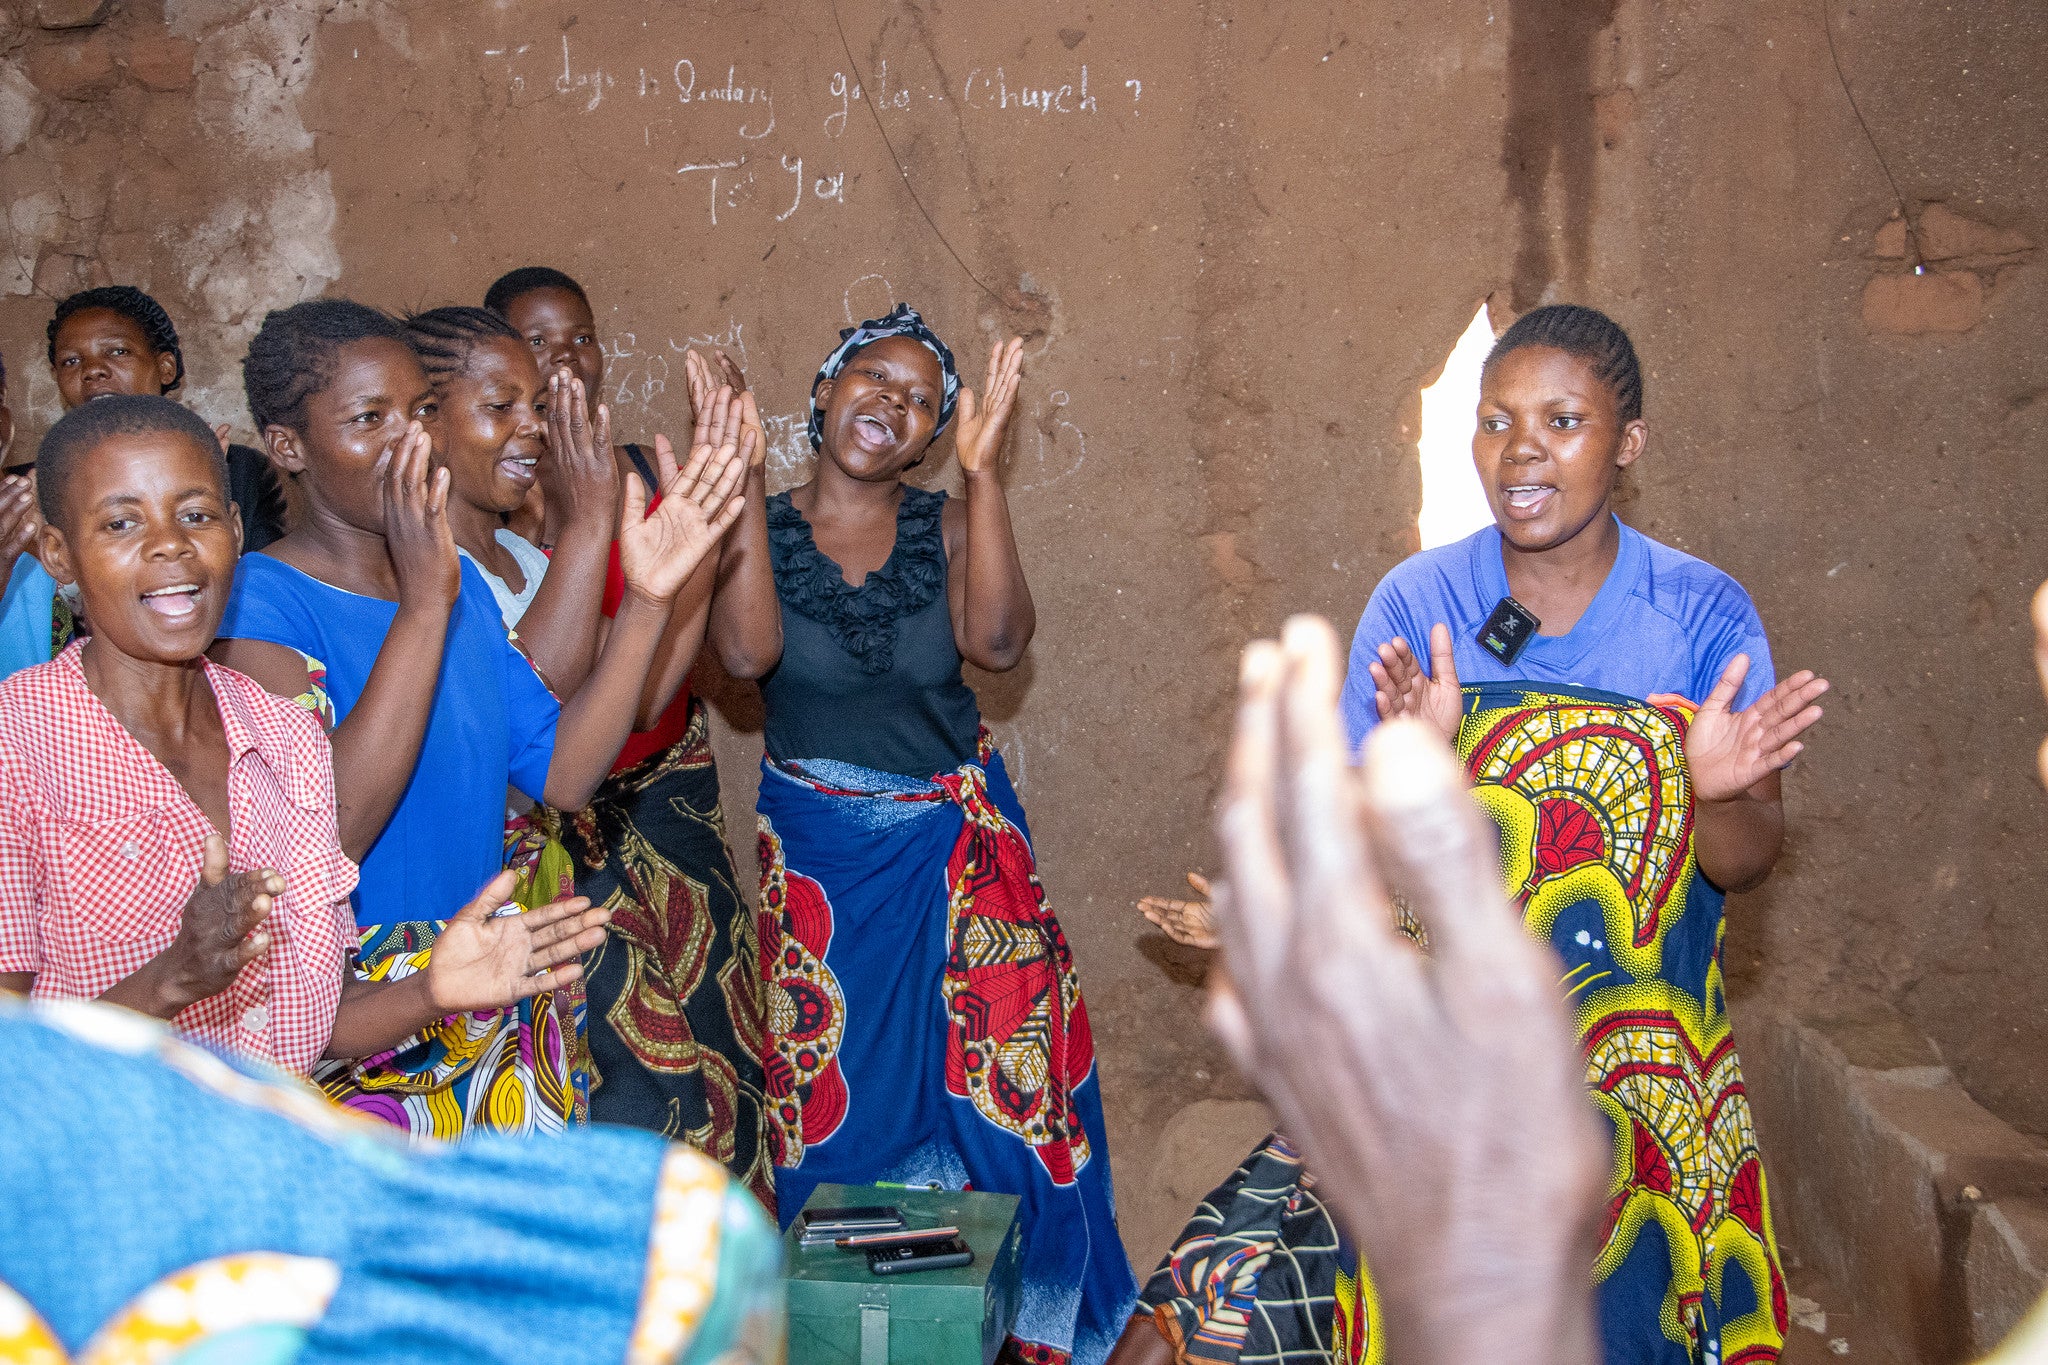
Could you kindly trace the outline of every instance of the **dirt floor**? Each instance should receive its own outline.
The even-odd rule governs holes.
[[[85,283],[134,282],[157,292],[185,330],[195,408],[244,423],[235,362],[265,308],[329,291],[396,308],[475,300],[503,268],[560,265],[590,286],[611,356],[607,395],[628,438],[681,426],[681,349],[718,344],[742,359],[772,419],[776,487],[804,479],[806,388],[840,326],[913,300],[976,372],[999,333],[1030,339],[1009,487],[1042,625],[1022,669],[974,682],[1028,804],[1048,889],[1076,948],[1096,1029],[1117,1168],[1135,1260],[1155,1257],[1186,1169],[1229,1170],[1251,1097],[1198,1022],[1203,961],[1150,932],[1131,903],[1214,861],[1208,821],[1236,651],[1296,610],[1328,613],[1348,632],[1376,580],[1415,543],[1417,396],[1483,299],[1497,317],[1554,298],[1597,303],[1630,327],[1645,358],[1652,441],[1625,514],[1643,530],[1722,564],[1755,594],[1782,669],[1817,667],[1836,682],[1829,718],[1789,780],[1790,850],[1769,886],[1730,905],[1731,989],[1819,998],[1844,985],[1880,991],[1933,1037],[1976,1095],[2019,1126],[2047,1132],[2043,803],[2028,742],[2048,725],[2027,669],[2023,605],[2043,572],[2044,312],[2044,9],[2033,0],[1846,0],[1772,8],[1721,0],[1379,0],[1375,3],[959,4],[345,0],[9,0],[0,16],[0,347],[29,440],[56,410],[41,341],[52,300]],[[731,828],[745,868],[759,705],[714,677]]]

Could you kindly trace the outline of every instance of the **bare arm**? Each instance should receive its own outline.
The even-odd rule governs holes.
[[[382,832],[410,782],[433,707],[452,608],[460,589],[460,564],[445,514],[450,475],[443,469],[428,477],[426,461],[431,442],[417,422],[387,458],[383,482],[387,545],[398,581],[399,605],[364,688],[347,717],[330,735],[334,758],[339,839],[344,853],[359,863]],[[251,676],[273,693],[291,700],[308,690],[304,664],[296,650],[264,641],[221,639],[208,652],[215,661]]]
[[[547,452],[542,468],[550,520],[559,516],[562,529],[542,581],[518,626],[519,636],[540,672],[558,696],[571,696],[581,685],[598,653],[599,623],[617,504],[617,472],[610,441],[608,410],[600,404],[594,425],[588,418],[583,384],[563,370],[550,377]]]
[[[704,641],[718,561],[715,555],[708,555],[686,579],[671,608],[668,624],[658,644],[643,688],[633,726],[634,731],[648,731],[656,727],[688,677]],[[659,466],[673,468],[673,452],[665,437],[656,436],[655,447]],[[600,649],[609,636],[610,620],[599,620]]]
[[[633,729],[640,731],[653,730],[678,694],[689,675],[706,638],[707,622],[711,614],[718,559],[709,555],[685,582],[672,607],[667,627],[658,645],[640,701]]]
[[[509,1007],[542,991],[568,986],[583,973],[577,957],[600,944],[609,913],[578,897],[507,916],[496,913],[509,902],[515,883],[512,873],[501,873],[451,919],[433,945],[427,969],[394,981],[368,982],[345,969],[341,999],[325,1056],[348,1059],[372,1055],[397,1045],[441,1018],[464,1012]]]
[[[1694,853],[1698,866],[1711,882],[1727,892],[1749,891],[1767,879],[1780,855],[1785,827],[1781,777],[1774,772],[1753,787],[1722,801],[1697,800],[1695,804]]]
[[[957,447],[965,479],[965,509],[959,513],[947,508],[948,590],[956,644],[963,658],[984,669],[1003,672],[1019,663],[1035,631],[1035,609],[1023,571],[1001,479],[1001,453],[1021,374],[1021,339],[1014,338],[991,354],[984,398],[965,388],[959,396]]]
[[[562,709],[543,799],[558,809],[577,810],[586,805],[615,760],[636,717],[654,656],[684,582],[716,548],[718,540],[740,514],[738,486],[745,468],[735,443],[694,453],[689,468],[677,474],[671,453],[658,470],[664,485],[663,498],[653,515],[646,514],[647,494],[637,475],[629,475],[619,538],[621,565],[627,586],[592,674]],[[659,457],[666,443],[656,444]]]
[[[708,638],[724,670],[735,679],[752,680],[765,676],[779,661],[782,649],[781,613],[767,541],[766,442],[756,402],[738,366],[722,351],[717,355],[727,385],[715,391],[709,367],[692,351],[685,361],[697,428],[692,444],[721,444],[724,426],[737,416],[748,461],[742,514],[721,545],[709,615]]]

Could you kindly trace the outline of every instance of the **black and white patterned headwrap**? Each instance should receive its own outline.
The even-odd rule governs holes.
[[[808,433],[814,451],[822,446],[824,411],[816,401],[817,389],[824,381],[837,378],[854,352],[878,340],[896,336],[907,336],[929,349],[941,363],[943,379],[942,397],[933,439],[945,430],[954,415],[960,384],[954,358],[950,350],[909,304],[899,302],[885,318],[863,321],[858,327],[842,329],[840,344],[825,361],[814,380]]]

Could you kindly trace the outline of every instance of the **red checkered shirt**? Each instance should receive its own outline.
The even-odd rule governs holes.
[[[174,776],[105,709],[86,682],[78,642],[52,660],[0,681],[0,973],[33,972],[35,996],[95,998],[171,945],[200,874],[204,840],[214,827]],[[270,868],[287,884],[268,921],[272,943],[222,994],[194,1003],[175,1017],[175,1026],[200,1040],[305,1073],[321,1057],[330,1036],[355,923],[348,901],[358,871],[338,845],[331,752],[319,723],[302,708],[272,696],[246,676],[207,662],[206,675],[218,705],[229,750],[230,870]]]

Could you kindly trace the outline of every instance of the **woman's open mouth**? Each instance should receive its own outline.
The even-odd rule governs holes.
[[[854,434],[864,447],[877,451],[886,450],[895,444],[897,437],[895,429],[885,420],[875,415],[864,413],[856,417],[853,424]]]
[[[1503,490],[1505,510],[1510,517],[1517,519],[1532,519],[1542,514],[1557,492],[1555,486],[1538,484],[1506,486]]]
[[[500,475],[522,488],[531,485],[537,478],[538,455],[529,457],[509,457],[501,459],[496,466]]]
[[[201,590],[199,585],[187,583],[160,588],[141,594],[146,607],[168,623],[183,624],[197,616],[197,600]]]

